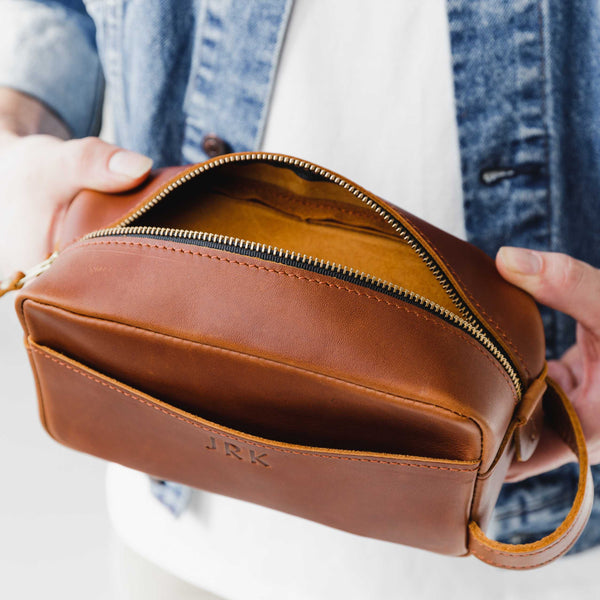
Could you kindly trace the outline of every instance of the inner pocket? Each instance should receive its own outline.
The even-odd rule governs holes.
[[[43,332],[43,338],[36,341],[43,348],[47,344],[65,360],[74,360],[186,412],[230,428],[268,439],[308,446],[457,460],[478,460],[480,449],[480,431],[470,420],[446,409],[408,399],[303,368],[237,351],[151,332],[128,325],[70,313],[63,309],[27,302],[26,318],[32,332]]]

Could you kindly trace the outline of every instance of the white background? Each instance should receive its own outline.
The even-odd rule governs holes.
[[[1,594],[10,599],[59,598],[69,599],[84,598],[91,600],[114,597],[108,593],[111,583],[109,550],[112,535],[105,507],[104,480],[105,466],[103,461],[67,449],[54,442],[44,431],[39,421],[34,383],[22,339],[22,332],[13,307],[14,293],[0,299],[0,401],[2,409],[0,423],[0,584]]]

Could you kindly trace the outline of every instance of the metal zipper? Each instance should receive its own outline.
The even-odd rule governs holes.
[[[24,272],[18,272],[14,275],[4,280],[0,280],[0,298],[7,293],[22,288],[26,283],[35,278],[50,268],[50,267],[59,253],[55,251],[43,261]]]
[[[241,162],[259,160],[263,160],[291,165],[308,170],[329,180],[339,185],[351,193],[382,217],[418,255],[434,275],[459,311],[466,319],[471,320],[473,317],[453,286],[447,279],[445,275],[429,254],[409,233],[403,225],[394,218],[382,207],[350,183],[326,170],[309,162],[287,156],[264,153],[247,153],[220,157],[199,166],[173,182],[136,211],[118,223],[117,227],[126,227],[143,215],[176,189],[200,174],[216,167],[233,162]],[[83,238],[84,239],[93,236],[96,231]]]
[[[507,373],[513,384],[519,399],[522,395],[522,382],[513,364],[500,348],[499,344],[470,311],[443,271],[427,251],[413,237],[403,225],[372,199],[341,177],[309,162],[286,156],[263,153],[247,153],[220,157],[197,167],[171,183],[140,208],[113,227],[99,230],[86,235],[82,241],[99,237],[117,235],[137,235],[200,244],[273,260],[343,279],[382,292],[423,308],[470,334],[495,357]],[[234,162],[254,161],[258,160],[283,163],[310,171],[335,183],[352,194],[381,216],[415,252],[427,266],[458,310],[457,314],[426,298],[395,284],[345,266],[291,251],[259,243],[212,233],[169,228],[129,226],[176,189],[200,174],[219,166]]]

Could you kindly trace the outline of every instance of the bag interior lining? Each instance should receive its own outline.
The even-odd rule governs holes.
[[[455,310],[455,306],[423,261],[383,218],[344,188],[330,181],[303,179],[292,170],[265,164],[235,165],[235,174],[229,165],[217,168],[173,192],[169,200],[159,204],[136,221],[136,225],[192,230],[224,235],[279,248],[351,268],[410,290],[450,310]]]

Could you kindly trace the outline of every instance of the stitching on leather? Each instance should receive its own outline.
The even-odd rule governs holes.
[[[424,232],[411,222],[412,226],[418,231],[423,238],[440,257],[444,262],[445,267],[450,271],[460,285],[471,301],[480,311],[484,315],[488,321],[496,327],[503,338],[522,362],[522,366],[527,376],[531,379],[531,374],[527,366],[525,359],[515,345],[508,333],[502,328],[498,322],[494,320],[474,297],[468,286],[464,282],[449,263],[442,252],[436,246]]]
[[[569,514],[575,513],[572,519],[568,525],[568,516],[555,532],[550,534],[549,538],[557,534],[558,529],[564,527],[565,531],[559,535],[550,543],[529,551],[518,551],[502,550],[483,545],[485,542],[474,536],[475,543],[480,544],[483,553],[479,554],[472,549],[472,553],[478,558],[496,566],[500,566],[512,569],[520,569],[531,568],[528,566],[508,566],[501,562],[494,562],[489,556],[518,557],[529,557],[538,555],[549,551],[557,545],[565,540],[568,535],[573,534],[575,538],[561,551],[559,551],[559,555],[566,553],[576,542],[580,533],[584,528],[586,523],[586,519],[582,508],[587,490],[587,484],[581,491],[581,473],[576,496]],[[561,401],[560,406],[560,413],[569,421],[569,416]],[[536,563],[531,566],[541,566],[554,560],[557,556],[551,558],[541,563]],[[529,545],[534,547],[543,540],[540,540]],[[557,392],[551,387],[552,391],[558,396]]]
[[[576,508],[576,514],[570,527],[567,528],[564,535],[559,536],[549,544],[534,550],[528,551],[510,551],[500,550],[493,547],[481,547],[484,553],[498,556],[525,557],[535,556],[541,554],[550,550],[565,539],[565,538],[582,518],[583,514],[581,511],[582,502],[578,502],[572,507]],[[576,542],[579,536],[575,534],[575,539],[568,545],[567,550]],[[582,530],[585,525],[585,521],[577,530],[578,532]],[[542,540],[530,544],[533,546],[539,544]],[[482,556],[472,551],[478,558],[482,558]],[[528,568],[526,567],[508,567],[511,568]],[[483,541],[475,539],[482,545]],[[567,521],[565,520],[561,526]],[[550,562],[554,559],[545,562]]]
[[[39,399],[40,419],[42,425],[47,432],[51,431],[50,430],[48,425],[48,421],[44,404],[42,400],[42,395],[41,386],[38,374],[37,369],[33,369],[34,381],[36,389],[37,394]],[[28,353],[30,359],[32,358],[30,352],[31,348],[26,346],[26,350]]]
[[[276,198],[311,207],[328,208],[355,216],[363,218],[378,224],[386,223],[382,219],[367,209],[363,212],[358,208],[352,208],[340,207],[333,200],[329,205],[325,202],[314,202],[295,195],[269,189],[268,194]],[[225,190],[217,185],[213,187],[218,193],[233,199],[239,199],[238,197],[226,192]],[[277,210],[283,210],[279,207],[274,207],[265,201],[260,203],[266,205]]]
[[[267,445],[251,441],[202,425],[182,416],[173,413],[141,397],[130,393],[104,381],[70,364],[51,355],[43,350],[32,346],[31,350],[39,354],[43,357],[69,369],[78,374],[143,404],[166,415],[208,432],[216,433],[220,436],[235,440],[247,445],[263,448],[270,451],[308,456],[312,457],[382,464],[400,467],[427,468],[426,469],[449,471],[464,473],[472,473],[478,469],[478,465],[461,469],[424,465],[420,465],[404,462],[397,462],[381,460],[335,456],[313,452],[301,452]]]
[[[97,241],[88,243],[85,245],[119,245],[145,247],[219,260],[228,263],[273,273],[308,282],[323,285],[370,299],[404,311],[417,317],[433,323],[455,334],[456,329],[440,320],[431,318],[407,307],[357,290],[315,278],[310,278],[282,270],[268,268],[264,266],[235,260],[207,253],[197,252],[166,246],[136,242]],[[510,388],[514,403],[519,402],[512,382],[503,368],[478,344],[465,335],[464,340],[484,356],[502,376]]]
[[[555,556],[540,563],[536,562],[532,565],[519,566],[513,565],[508,565],[505,563],[492,560],[487,556],[480,554],[473,550],[469,552],[482,561],[497,567],[514,570],[528,570],[537,567],[543,566],[552,562],[562,555],[569,551],[576,542],[578,538],[576,537],[564,550],[559,556]],[[515,554],[510,554],[511,557],[520,557],[523,555]],[[523,556],[530,556],[528,554]]]
[[[522,366],[527,376],[531,378],[531,374],[529,370],[525,359],[516,346],[509,335],[504,329],[485,309],[475,298],[469,288],[458,274],[432,242],[422,233],[424,238],[444,261],[445,265],[456,279],[471,301],[487,319],[491,324],[495,326],[503,338],[522,362]]]
[[[327,374],[278,361],[274,359],[251,354],[232,349],[183,338],[150,330],[134,325],[72,312],[50,304],[34,301],[38,305],[47,307],[83,318],[110,323],[114,327],[125,329],[133,329],[141,332],[146,335],[175,340],[179,343],[205,347],[219,352],[235,354],[251,360],[268,362],[283,367],[309,374],[316,377],[335,381],[362,391],[367,390],[376,394],[396,399],[401,399],[415,405],[422,405],[453,414],[474,424],[479,431],[480,443],[480,451],[477,461],[482,459],[483,445],[481,440],[483,436],[479,424],[471,417],[453,409],[402,395],[388,392],[364,385],[359,384]]]
[[[518,349],[507,332],[503,328],[483,307],[474,297],[456,272],[450,267],[448,267],[468,296],[472,302],[486,318],[488,322],[495,326],[498,331],[519,359],[527,377],[531,378],[532,376],[527,364],[526,360],[522,354]]]
[[[558,556],[554,556],[544,562],[526,566],[510,566],[505,563],[492,561],[488,554],[505,557],[520,558],[533,557],[550,550],[557,544],[565,539],[563,535],[549,545],[532,552],[524,552],[524,553],[505,551],[494,550],[493,548],[483,548],[484,553],[478,553],[474,550],[470,550],[472,554],[481,560],[493,565],[505,568],[518,570],[529,569],[533,567],[542,566],[556,560]],[[585,524],[577,530],[574,538],[559,556],[565,553],[578,541],[579,535]],[[581,512],[577,516],[578,520],[581,514]]]

